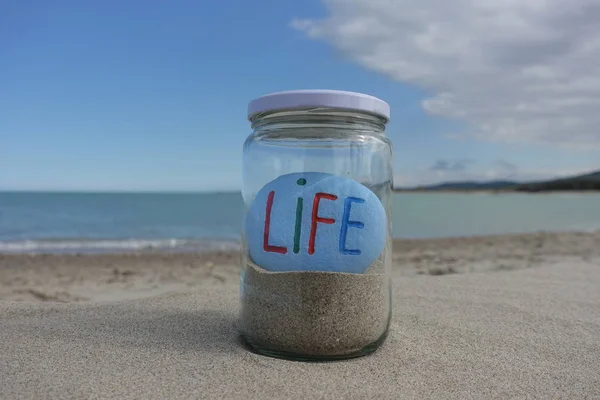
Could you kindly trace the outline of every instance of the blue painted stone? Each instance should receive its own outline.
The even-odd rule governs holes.
[[[312,172],[285,174],[266,184],[257,194],[246,215],[245,224],[245,235],[252,261],[264,269],[271,271],[318,271],[362,273],[380,256],[385,247],[387,228],[387,220],[384,207],[376,195],[365,186],[351,179],[324,173]],[[317,193],[324,193],[338,197],[334,200],[324,197],[319,200],[317,217],[323,219],[334,219],[333,223],[316,222],[316,231],[313,248],[314,252],[310,254],[310,241],[314,200]],[[269,197],[273,197],[270,213],[269,233],[267,243],[271,247],[265,250],[265,224]],[[296,229],[298,198],[302,199],[300,231]],[[294,245],[295,234],[299,238],[297,249]]]

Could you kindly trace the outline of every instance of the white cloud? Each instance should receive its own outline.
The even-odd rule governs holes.
[[[470,165],[474,163],[474,161],[470,159],[438,159],[430,168],[431,170],[436,171],[465,171]]]
[[[600,145],[600,2],[596,0],[423,0],[419,2],[404,0],[324,0],[331,14],[324,20],[294,20],[292,26],[312,38],[326,41],[353,61],[398,81],[410,83],[426,89],[432,95],[421,104],[431,114],[459,119],[470,123],[469,135],[492,141],[540,143],[587,147]]]

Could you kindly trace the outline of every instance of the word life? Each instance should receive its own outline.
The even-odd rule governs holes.
[[[329,224],[333,224],[337,221],[332,218],[327,218],[319,216],[319,206],[322,199],[333,201],[337,200],[338,196],[330,193],[318,192],[314,194],[311,217],[310,232],[308,246],[308,254],[313,255],[315,252],[315,243],[318,223]],[[349,220],[352,203],[365,203],[364,199],[350,196],[345,199],[344,204],[344,208],[339,239],[339,252],[344,254],[353,255],[361,255],[360,249],[346,249],[346,244],[347,232],[349,227],[364,228],[364,223],[359,221],[353,221]],[[272,190],[269,193],[266,204],[264,229],[263,232],[263,251],[286,254],[288,250],[286,247],[270,245],[269,240],[270,225],[272,209],[276,191]],[[293,248],[294,253],[300,252],[300,239],[302,228],[303,197],[298,197],[296,206]],[[296,183],[301,186],[306,185],[306,179],[300,177]]]
[[[379,257],[385,246],[387,231],[387,217],[383,206],[375,194],[365,186],[351,179],[330,174],[314,172],[285,174],[265,185],[257,194],[246,215],[245,226],[245,236],[250,258],[259,266],[270,271],[302,271],[363,272]]]

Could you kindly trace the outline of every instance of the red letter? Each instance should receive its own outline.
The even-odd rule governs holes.
[[[271,211],[273,203],[275,192],[271,191],[268,196],[266,207],[266,212],[264,230],[263,243],[263,247],[265,252],[273,252],[283,254],[287,254],[287,248],[283,247],[269,245],[268,241],[269,239],[270,223]]]
[[[318,222],[322,223],[331,224],[335,223],[335,220],[330,218],[322,218],[318,216],[318,209],[321,197],[330,200],[336,200],[338,196],[331,194],[319,192],[315,194],[313,204],[311,224],[311,230],[309,238],[309,244],[308,253],[312,255],[314,251],[317,224]]]

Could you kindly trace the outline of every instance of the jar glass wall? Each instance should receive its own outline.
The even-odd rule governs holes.
[[[333,359],[354,357],[373,352],[386,338],[391,316],[391,244],[390,204],[393,181],[391,144],[384,132],[388,116],[362,110],[326,106],[327,99],[316,106],[266,110],[250,116],[253,131],[245,142],[243,152],[243,196],[245,207],[244,230],[242,236],[242,265],[240,299],[240,329],[246,344],[259,353],[286,358],[311,359]],[[356,95],[341,91],[340,95]]]

